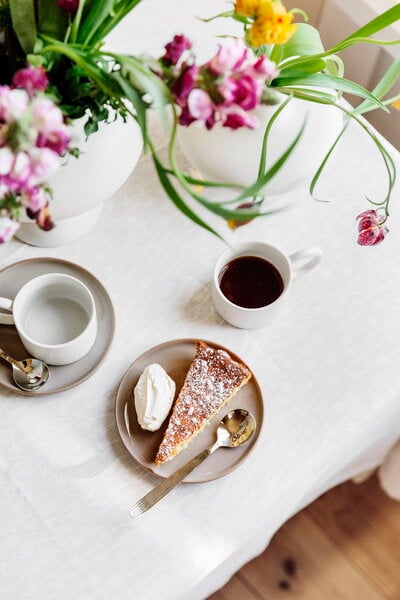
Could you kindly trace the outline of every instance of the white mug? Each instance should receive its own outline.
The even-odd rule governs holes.
[[[322,257],[322,251],[315,247],[303,249],[287,256],[274,246],[261,242],[249,242],[240,244],[233,249],[227,249],[219,258],[214,269],[212,285],[212,297],[215,308],[219,315],[227,322],[239,328],[252,329],[263,327],[271,323],[280,309],[286,297],[292,281],[298,277],[310,271],[318,265]],[[283,291],[272,303],[256,308],[245,308],[230,301],[223,293],[220,286],[221,273],[226,265],[232,260],[242,256],[255,256],[266,260],[276,268],[281,276],[283,283]]]
[[[69,275],[58,273],[49,273],[34,278],[21,287],[13,300],[6,298],[0,298],[0,308],[10,313],[0,312],[0,324],[14,324],[24,346],[31,356],[38,358],[51,365],[65,365],[77,361],[87,354],[94,344],[97,333],[97,320],[95,304],[92,294],[85,284],[78,279]]]

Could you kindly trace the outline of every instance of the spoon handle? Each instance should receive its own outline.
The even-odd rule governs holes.
[[[24,364],[23,361],[19,361],[10,356],[7,352],[0,348],[0,358],[2,358],[7,362],[11,364],[16,366],[19,369],[24,372],[27,372],[27,368]]]
[[[153,506],[181,482],[185,477],[205,460],[212,452],[218,448],[220,444],[217,442],[201,452],[196,456],[159,484],[152,490],[142,498],[130,509],[129,513],[132,518],[136,518],[148,510]]]

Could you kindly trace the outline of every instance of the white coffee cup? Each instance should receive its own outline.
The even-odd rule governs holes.
[[[31,356],[38,358],[51,365],[65,365],[77,361],[87,354],[94,344],[97,333],[97,320],[95,304],[92,294],[85,284],[73,276],[59,273],[49,273],[34,278],[21,287],[13,300],[6,298],[0,298],[0,308],[12,314],[7,314],[0,312],[0,324],[14,324],[25,348]]]
[[[219,315],[227,322],[239,328],[252,329],[264,327],[273,321],[285,300],[293,280],[315,268],[322,259],[322,251],[316,247],[302,249],[288,256],[272,245],[261,242],[249,242],[237,245],[234,249],[227,249],[218,259],[214,269],[212,285],[212,297],[215,308]],[[256,308],[246,308],[233,303],[223,294],[220,285],[221,273],[226,265],[234,259],[243,256],[254,256],[264,259],[273,265],[278,271],[282,278],[283,284],[283,291],[272,303]]]

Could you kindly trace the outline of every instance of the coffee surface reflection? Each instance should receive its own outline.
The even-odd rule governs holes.
[[[222,292],[226,298],[236,305],[245,308],[259,308],[270,304],[277,300],[284,290],[284,284],[281,275],[274,265],[268,261],[258,256],[240,256],[235,258],[225,265],[221,271],[219,277],[219,285]]]

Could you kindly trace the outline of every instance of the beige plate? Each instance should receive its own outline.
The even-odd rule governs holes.
[[[93,347],[88,354],[79,361],[66,366],[50,366],[50,377],[46,385],[35,392],[24,392],[16,388],[12,379],[12,370],[4,361],[0,361],[0,384],[19,394],[34,396],[40,396],[52,394],[67,390],[81,383],[92,375],[99,367],[107,356],[111,346],[115,328],[115,319],[113,306],[107,291],[94,275],[74,263],[54,258],[35,258],[21,261],[13,264],[0,271],[0,295],[9,298],[14,298],[17,292],[27,281],[41,274],[58,272],[74,276],[82,281],[91,291],[95,301],[98,320],[98,333]],[[0,324],[0,346],[18,359],[26,358],[27,352],[23,346],[14,326]]]
[[[124,375],[118,391],[115,408],[117,428],[123,442],[135,461],[148,471],[162,478],[167,477],[205,448],[215,441],[215,431],[218,423],[226,413],[235,408],[244,408],[252,412],[257,422],[257,428],[250,442],[245,446],[233,449],[225,448],[219,449],[205,461],[185,479],[185,483],[196,483],[208,481],[221,477],[233,470],[249,455],[256,443],[263,424],[263,401],[260,387],[254,375],[250,380],[214,418],[206,429],[192,441],[189,447],[172,460],[159,467],[152,462],[155,456],[168,422],[168,417],[160,430],[155,432],[145,431],[139,426],[134,405],[133,390],[144,368],[151,363],[159,363],[175,381],[178,392],[182,386],[187,372],[195,354],[197,339],[180,339],[167,342],[150,349],[135,360]],[[205,341],[209,346],[220,348],[227,351],[233,359],[242,362],[233,352],[213,342]]]

